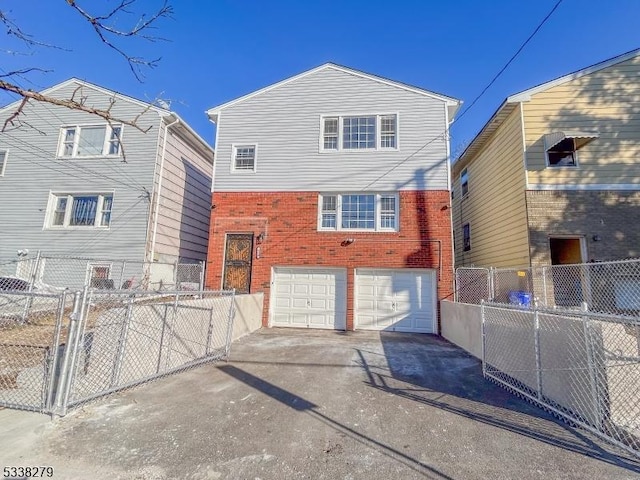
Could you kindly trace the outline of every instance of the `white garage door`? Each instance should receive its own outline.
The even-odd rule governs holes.
[[[436,333],[436,275],[434,270],[426,270],[404,269],[397,270],[375,269],[357,269],[355,279],[355,328],[366,330],[385,330],[403,332]]]
[[[271,325],[281,327],[295,327],[346,330],[346,273],[344,269],[293,267],[277,267],[273,269],[271,291]]]

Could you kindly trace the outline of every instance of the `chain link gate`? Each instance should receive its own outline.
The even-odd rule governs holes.
[[[234,291],[167,292],[142,292],[86,289],[82,292],[49,295],[21,292],[1,293],[0,298],[0,406],[64,415],[68,409],[96,398],[207,362],[228,358],[232,335],[234,311]]]
[[[638,318],[590,312],[585,309],[524,308],[513,305],[482,302],[483,370],[485,377],[563,418],[640,457],[640,322]]]

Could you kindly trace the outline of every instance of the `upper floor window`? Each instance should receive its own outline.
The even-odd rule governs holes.
[[[51,195],[49,212],[47,218],[46,226],[50,228],[87,227],[110,227],[113,199],[113,193],[97,194],[56,194]]]
[[[467,168],[466,168],[461,171],[460,176],[460,180],[461,192],[462,196],[463,196],[467,195],[469,187],[469,178]]]
[[[234,145],[233,148],[232,171],[256,172],[256,156],[257,150],[256,145]]]
[[[323,151],[354,150],[397,149],[397,115],[392,114],[388,115],[374,115],[342,116],[322,117],[322,133],[321,146]]]
[[[396,194],[324,194],[319,197],[319,230],[360,230],[383,231],[398,231],[398,198]]]
[[[471,249],[471,241],[470,224],[466,222],[463,226],[463,251],[470,251]]]
[[[0,150],[0,177],[4,176],[5,171],[7,162],[8,152],[7,150]]]
[[[548,167],[576,167],[578,164],[577,151],[598,137],[598,133],[574,132],[568,132],[559,131],[544,135],[544,141]]]
[[[80,157],[103,156],[116,156],[120,154],[121,148],[122,126],[118,125],[90,125],[86,126],[74,126],[64,127],[61,132],[60,141],[58,152],[58,157]]]

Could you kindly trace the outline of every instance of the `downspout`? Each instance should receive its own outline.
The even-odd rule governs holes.
[[[154,211],[152,242],[150,252],[150,262],[154,261],[157,233],[157,229],[159,213],[162,183],[163,179],[163,174],[166,151],[167,140],[169,133],[169,128],[181,122],[177,117],[173,122],[166,124],[160,161],[159,176],[156,194],[156,203]]]

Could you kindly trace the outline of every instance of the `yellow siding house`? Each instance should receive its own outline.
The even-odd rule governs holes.
[[[610,260],[640,256],[640,48],[518,93],[506,99],[452,167],[453,191],[453,220],[456,266],[522,267]]]

